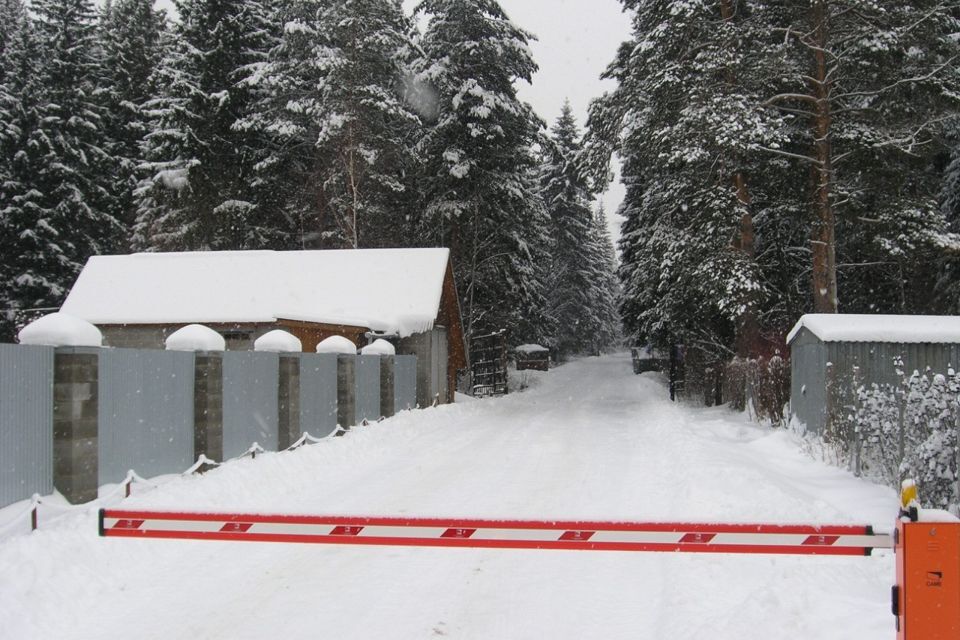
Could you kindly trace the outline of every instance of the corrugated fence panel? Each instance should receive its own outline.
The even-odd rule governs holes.
[[[279,357],[277,353],[228,351],[223,353],[223,455],[226,460],[244,454],[255,441],[266,450],[276,451],[278,441],[278,407]]]
[[[373,355],[362,355],[357,357],[356,372],[356,420],[358,424],[365,420],[373,422],[380,418],[380,357]]]
[[[154,350],[106,349],[101,352],[99,362],[99,484],[122,482],[128,470],[133,470],[143,477],[182,472],[193,463],[194,353]]]
[[[49,347],[27,346],[1,344],[0,349],[0,507],[31,497],[34,493],[45,495],[53,493],[53,379],[54,349]]]
[[[395,364],[395,412],[415,408],[417,403],[417,357],[413,355],[397,355],[394,360]]]
[[[301,431],[308,433],[314,437],[323,437],[333,432],[337,423],[337,356],[333,354],[312,354],[306,353],[301,356],[300,365],[300,419]]]

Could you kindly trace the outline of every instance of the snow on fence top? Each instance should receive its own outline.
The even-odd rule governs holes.
[[[396,351],[394,345],[383,339],[377,339],[372,343],[363,347],[361,350],[361,355],[373,355],[390,356],[395,355]]]
[[[254,343],[254,350],[257,351],[282,353],[291,352],[302,352],[302,343],[300,339],[288,332],[280,329],[269,332],[256,339]]]
[[[172,351],[225,351],[225,340],[222,335],[210,328],[199,324],[190,324],[174,332],[166,339],[165,344],[166,349]]]
[[[877,314],[807,314],[802,316],[787,336],[787,343],[791,343],[802,328],[806,328],[823,342],[873,342],[896,343],[960,343],[960,316],[883,315]]]
[[[356,355],[357,350],[355,344],[347,338],[340,336],[331,336],[317,343],[316,353],[328,353],[352,355]]]
[[[128,324],[273,322],[279,319],[363,327],[404,337],[431,329],[439,309],[449,253],[448,249],[371,249],[367,250],[267,251],[159,253],[90,257],[61,310],[98,324]]]
[[[23,328],[18,334],[19,344],[30,345],[87,347],[102,347],[102,334],[94,325],[85,320],[66,313],[56,312],[42,317]]]

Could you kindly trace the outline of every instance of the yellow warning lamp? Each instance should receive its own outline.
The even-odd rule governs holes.
[[[913,521],[917,521],[917,514],[920,507],[918,500],[918,492],[916,482],[909,478],[902,481],[901,486],[900,498],[901,504],[901,517],[906,517]]]

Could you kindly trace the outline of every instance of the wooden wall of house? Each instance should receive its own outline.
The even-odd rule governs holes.
[[[281,319],[278,322],[278,327],[291,333],[301,341],[303,351],[310,353],[315,352],[317,344],[326,338],[337,335],[345,337],[352,341],[360,349],[368,343],[365,334],[370,330],[363,327],[344,325],[321,324]]]
[[[435,323],[446,328],[448,360],[447,367],[447,395],[446,402],[454,402],[458,376],[458,371],[469,369],[469,357],[463,330],[459,301],[453,274],[452,264],[448,261],[445,275],[440,308]]]

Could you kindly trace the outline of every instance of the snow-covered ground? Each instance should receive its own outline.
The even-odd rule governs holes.
[[[136,637],[140,640],[184,638],[479,639],[763,639],[873,640],[894,636],[888,593],[893,579],[893,554],[879,551],[872,557],[742,556],[608,552],[364,547],[98,538],[94,512],[66,516],[33,534],[15,536],[0,543],[0,636],[11,639]],[[131,508],[368,515],[465,516],[488,518],[834,523],[874,524],[884,531],[891,527],[898,503],[892,492],[806,458],[790,434],[753,425],[724,409],[690,409],[669,403],[662,380],[651,374],[632,375],[628,356],[579,360],[540,376],[525,393],[413,412],[295,451],[236,461],[200,477],[179,478],[124,501]]]

